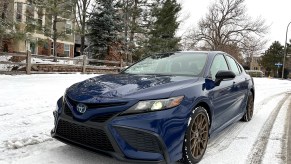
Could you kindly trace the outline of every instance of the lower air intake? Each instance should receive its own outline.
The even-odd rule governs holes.
[[[66,139],[72,142],[79,144],[99,150],[108,151],[114,151],[114,150],[106,134],[103,130],[84,126],[66,121],[62,120],[59,120],[57,127],[57,129],[56,134],[62,138]]]

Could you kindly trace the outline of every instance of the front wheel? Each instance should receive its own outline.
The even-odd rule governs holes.
[[[183,161],[184,163],[189,164],[198,163],[202,158],[206,150],[208,141],[209,127],[209,119],[208,114],[205,108],[201,107],[197,107],[192,115],[190,119],[191,119],[190,123],[188,126],[185,137],[183,148]]]
[[[249,92],[247,103],[246,112],[243,117],[242,120],[243,121],[247,122],[251,120],[253,116],[254,108],[254,100],[253,93],[251,92]]]

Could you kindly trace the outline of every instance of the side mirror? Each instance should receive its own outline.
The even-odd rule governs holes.
[[[215,78],[215,85],[218,86],[220,85],[221,81],[225,80],[226,79],[230,80],[231,79],[235,78],[236,76],[234,72],[230,71],[218,71],[216,75],[215,76],[216,80]]]

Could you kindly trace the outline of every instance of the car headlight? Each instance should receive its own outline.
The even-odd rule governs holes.
[[[126,110],[124,114],[137,113],[147,112],[163,110],[175,107],[179,105],[182,101],[184,97],[185,96],[180,96],[178,97],[174,97],[166,99],[155,100],[141,101],[136,104],[127,110]]]

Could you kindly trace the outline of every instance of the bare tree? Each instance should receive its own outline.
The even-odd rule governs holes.
[[[205,17],[200,20],[197,27],[191,31],[192,45],[197,46],[202,45],[210,50],[224,50],[231,45],[233,47],[238,47],[242,51],[250,50],[249,46],[254,46],[250,48],[255,49],[265,43],[262,39],[264,34],[266,34],[268,30],[268,26],[265,25],[265,20],[261,18],[253,19],[247,15],[246,11],[245,0],[218,0],[210,5],[208,12]],[[257,41],[257,45],[250,44],[248,43],[253,43],[254,40]]]

